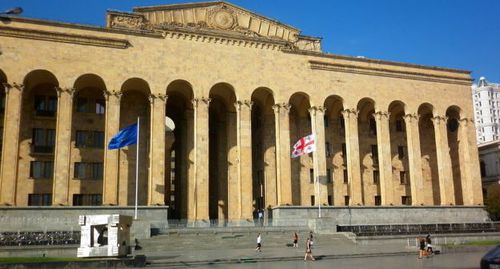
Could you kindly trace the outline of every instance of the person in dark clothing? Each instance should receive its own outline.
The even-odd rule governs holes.
[[[427,254],[429,254],[429,255],[434,253],[433,250],[431,238],[431,237],[429,233],[426,237],[425,241],[426,241]]]
[[[425,255],[426,257],[425,244],[425,238],[421,237],[418,237],[417,239],[419,243],[419,257],[417,258],[422,259]]]

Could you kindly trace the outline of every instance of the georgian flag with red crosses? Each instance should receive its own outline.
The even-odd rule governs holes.
[[[310,153],[316,150],[314,133],[310,135],[301,138],[297,141],[293,147],[292,153],[291,157],[294,158],[298,157],[302,155]]]

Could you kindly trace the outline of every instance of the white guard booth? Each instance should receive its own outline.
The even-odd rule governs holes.
[[[114,214],[112,215],[79,215],[79,224],[81,227],[81,237],[80,246],[77,251],[77,257],[111,257],[126,256],[130,250],[130,230],[132,223],[132,217],[123,215]]]

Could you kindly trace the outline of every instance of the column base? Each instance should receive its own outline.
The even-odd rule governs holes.
[[[211,225],[210,220],[189,220],[187,224],[187,227],[195,228],[199,228],[210,227]]]

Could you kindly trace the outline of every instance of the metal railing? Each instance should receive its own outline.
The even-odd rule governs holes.
[[[500,232],[500,222],[488,222],[484,223],[449,223],[427,224],[404,224],[382,225],[337,225],[337,232],[351,232],[359,236],[370,236],[393,235],[405,235],[432,234],[466,233],[468,233]]]
[[[80,231],[49,231],[45,232],[41,231],[37,231],[33,232],[0,232],[0,246],[23,246],[50,245],[65,245],[80,244]]]

